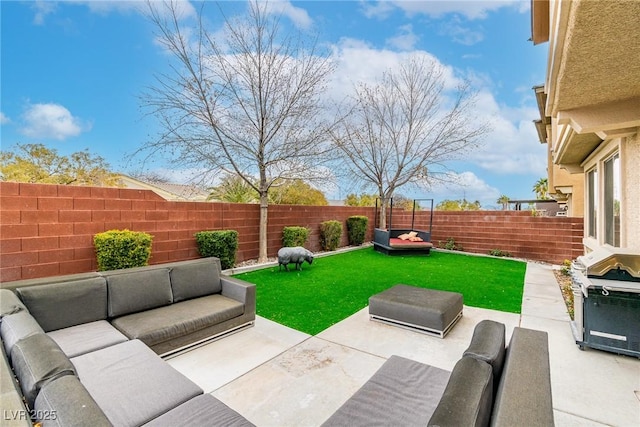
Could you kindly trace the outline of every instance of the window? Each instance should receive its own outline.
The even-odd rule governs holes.
[[[620,167],[620,161],[619,154],[617,153],[604,162],[604,219],[605,243],[616,247],[620,247],[620,194],[621,190]]]
[[[597,186],[598,182],[597,177],[597,170],[593,169],[587,173],[587,187],[588,195],[587,193],[588,213],[587,211],[588,219],[588,236],[595,238],[597,237],[597,204],[598,195]]]

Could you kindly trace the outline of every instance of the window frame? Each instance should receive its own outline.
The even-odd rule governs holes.
[[[620,229],[621,193],[620,154],[618,150],[602,160],[602,203],[602,213],[603,243],[615,247],[621,247],[620,236]]]
[[[598,204],[598,197],[599,193],[598,189],[599,185],[598,180],[598,169],[597,165],[588,171],[587,172],[587,187],[586,191],[587,195],[587,230],[586,236],[591,238],[598,239]]]

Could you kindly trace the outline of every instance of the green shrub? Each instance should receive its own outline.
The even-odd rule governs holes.
[[[111,230],[94,235],[94,244],[96,252],[98,268],[99,271],[115,270],[148,265],[151,253],[151,247],[153,236],[147,233],[130,231],[131,230]]]
[[[330,221],[325,221],[320,224],[320,245],[323,250],[333,251],[337,249],[340,243],[341,238],[343,230],[341,222],[336,220],[328,220]]]
[[[571,274],[571,269],[572,261],[568,259],[565,259],[560,270],[562,274],[566,276],[570,276]]]
[[[310,231],[309,229],[305,227],[295,226],[283,227],[283,232],[282,243],[284,247],[304,246],[304,245],[308,238]]]
[[[501,249],[493,249],[488,252],[489,255],[500,257],[510,257],[511,255],[509,252],[500,250]]]
[[[236,262],[236,254],[238,246],[238,232],[234,230],[218,230],[214,231],[202,231],[195,234],[198,250],[201,256],[206,257],[216,257],[220,259],[222,269],[228,269],[234,267]]]
[[[454,250],[461,251],[463,250],[462,246],[456,243],[453,237],[449,237],[446,242],[439,241],[438,246],[441,248],[449,250]]]
[[[350,245],[361,245],[364,243],[368,222],[368,216],[350,216],[346,221],[348,236],[348,240]]]

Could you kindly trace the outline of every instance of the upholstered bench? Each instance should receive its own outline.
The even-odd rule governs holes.
[[[452,328],[462,315],[463,307],[463,297],[461,293],[420,288],[403,284],[399,284],[369,298],[369,311],[370,319],[380,321],[398,326],[405,327],[443,338]]]

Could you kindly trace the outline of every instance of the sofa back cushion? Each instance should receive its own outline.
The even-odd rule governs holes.
[[[128,314],[147,310],[167,305],[173,302],[169,273],[169,270],[165,268],[151,268],[149,269],[140,270],[129,272],[120,272],[111,274],[107,276],[108,297],[108,313],[109,317],[116,317]]]
[[[56,343],[45,333],[32,335],[19,341],[13,346],[11,353],[11,362],[15,373],[27,402],[32,409],[36,396],[44,384],[62,376],[76,374],[74,366]]]
[[[494,379],[494,389],[497,389],[504,362],[506,349],[505,348],[505,324],[490,320],[483,320],[476,325],[469,347],[464,351],[463,356],[469,356],[486,362],[492,366]]]
[[[26,310],[26,308],[17,296],[11,291],[7,289],[0,289],[0,321],[6,316],[19,312],[21,310]]]
[[[221,292],[220,273],[220,265],[212,260],[209,259],[194,263],[190,262],[182,265],[178,265],[171,268],[170,275],[174,302],[190,299]]]
[[[491,422],[492,426],[509,426],[520,425],[553,426],[554,422],[548,342],[548,332],[515,327],[507,351],[503,370],[495,400]]]
[[[9,316],[5,316],[0,324],[0,331],[6,352],[9,356],[14,345],[20,340],[29,336],[45,332],[27,310],[23,310]]]
[[[18,288],[17,292],[29,311],[41,326],[45,332],[64,328],[107,318],[107,290],[104,278],[100,277],[94,277],[75,281]]]
[[[489,426],[493,401],[493,375],[491,366],[485,362],[471,357],[462,357],[455,365],[442,397],[427,426]]]

